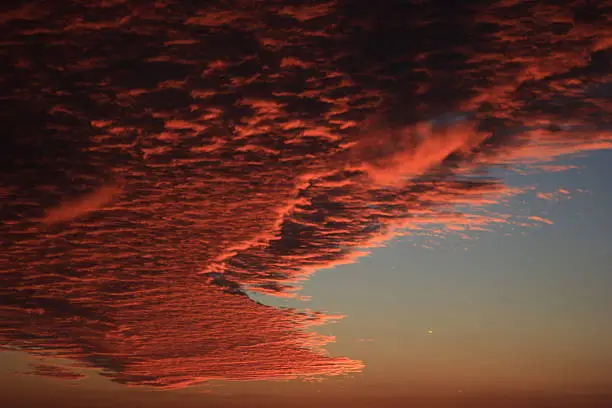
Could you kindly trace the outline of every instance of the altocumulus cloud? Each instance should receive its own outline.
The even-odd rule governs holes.
[[[213,1],[204,3],[176,1],[59,1],[8,2],[1,10],[2,103],[11,108],[0,110],[6,140],[2,148],[1,226],[0,340],[9,347],[42,356],[71,359],[119,383],[169,388],[215,379],[244,380],[324,377],[362,370],[362,362],[327,355],[322,347],[333,338],[312,334],[308,328],[336,317],[316,312],[274,308],[252,301],[246,291],[295,297],[299,282],[317,269],[353,261],[364,253],[357,249],[379,245],[401,229],[481,230],[513,221],[511,215],[487,213],[485,206],[524,192],[497,179],[477,176],[490,165],[537,165],[540,171],[560,171],[555,158],[612,147],[609,94],[611,45],[610,2],[565,1],[562,7],[548,2],[493,1],[489,2],[400,1],[372,3],[355,0],[296,2]],[[66,376],[41,365],[33,373]],[[464,215],[456,206],[471,206],[482,210]],[[550,221],[533,217],[531,223],[542,224]],[[439,120],[450,113],[459,120]]]

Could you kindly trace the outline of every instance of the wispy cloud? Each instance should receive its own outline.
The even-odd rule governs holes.
[[[32,370],[22,373],[28,375],[33,375],[45,377],[60,380],[78,380],[82,379],[86,377],[84,374],[77,372],[71,370],[67,368],[55,365],[41,364],[36,364],[32,366]]]
[[[89,193],[83,195],[75,199],[69,199],[62,202],[57,206],[52,208],[47,211],[41,222],[45,224],[50,224],[68,221],[81,217],[89,213],[94,212],[102,208],[109,203],[115,198],[123,192],[122,186],[115,184],[106,184]]]

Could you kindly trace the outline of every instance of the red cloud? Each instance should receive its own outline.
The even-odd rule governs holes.
[[[49,209],[41,220],[42,223],[47,224],[69,221],[83,216],[89,213],[99,210],[105,205],[109,203],[122,192],[122,187],[115,184],[106,184],[93,191],[82,196],[76,199],[68,200],[53,208]]]
[[[354,261],[400,232],[436,234],[452,231],[462,234],[516,221],[511,215],[491,213],[487,206],[524,192],[485,175],[489,166],[535,166],[544,171],[563,170],[552,163],[556,158],[612,148],[609,55],[609,12],[601,2],[570,2],[562,8],[531,2],[455,2],[442,8],[434,2],[407,2],[402,6],[358,1],[314,2],[301,6],[236,0],[195,5],[159,1],[139,7],[105,2],[38,2],[1,11],[4,27],[2,88],[13,109],[0,111],[8,139],[2,151],[0,254],[3,283],[0,288],[0,342],[34,354],[72,359],[120,383],[171,388],[213,379],[279,379],[336,375],[361,370],[362,362],[327,355],[320,347],[332,338],[309,334],[308,327],[328,321],[323,314],[264,306],[248,298],[251,291],[280,296],[297,296],[298,284],[316,270]],[[533,215],[528,225],[552,221]],[[124,179],[121,187],[106,181]]]
[[[60,366],[44,364],[36,364],[32,366],[32,370],[23,374],[34,375],[56,379],[61,380],[78,380],[82,379],[86,377],[84,374],[76,372]]]

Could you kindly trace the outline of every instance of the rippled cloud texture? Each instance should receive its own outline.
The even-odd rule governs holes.
[[[295,297],[299,282],[317,269],[350,262],[403,229],[484,230],[494,224],[514,222],[510,215],[488,213],[485,207],[522,192],[482,173],[489,166],[533,165],[542,171],[563,171],[569,167],[554,162],[558,157],[612,147],[610,90],[612,33],[610,1],[527,2],[517,1],[308,1],[58,1],[3,2],[0,14],[1,120],[4,135],[1,157],[0,338],[5,347],[43,356],[71,359],[123,384],[176,388],[212,379],[280,379],[337,375],[362,370],[361,362],[327,355],[321,347],[334,339],[312,334],[308,327],[336,318],[322,313],[275,308],[252,301],[247,291]],[[39,364],[32,373],[75,379],[81,375]],[[526,221],[536,225],[549,221],[537,217]],[[459,213],[458,206],[470,206],[473,211]]]

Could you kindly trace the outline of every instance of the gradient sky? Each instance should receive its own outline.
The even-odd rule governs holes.
[[[212,404],[235,407],[253,403],[286,405],[297,396],[317,404],[333,401],[384,401],[395,398],[413,402],[415,406],[436,406],[438,398],[477,407],[482,400],[526,406],[547,402],[605,405],[612,385],[612,329],[608,311],[612,309],[612,278],[607,267],[612,260],[607,235],[611,228],[612,193],[606,176],[612,169],[612,154],[604,151],[570,161],[579,168],[562,173],[507,177],[510,182],[535,184],[543,192],[565,189],[573,194],[557,194],[558,200],[537,199],[534,193],[525,198],[507,203],[513,213],[545,216],[555,224],[532,228],[501,228],[476,234],[473,241],[445,235],[431,250],[429,238],[405,237],[392,240],[357,263],[320,271],[305,284],[302,294],[312,297],[307,301],[255,297],[272,305],[325,310],[348,315],[342,321],[316,329],[322,333],[336,336],[336,342],[327,347],[330,353],[364,360],[367,368],[362,374],[319,382],[289,382],[217,383],[196,387],[193,391],[147,392],[114,385],[94,374],[71,385],[55,379],[15,376],[16,371],[25,370],[31,358],[19,353],[5,353],[1,358],[3,393],[18,406],[34,406],[46,398],[65,406],[110,406],[104,404],[166,406],[177,401],[190,407]]]
[[[612,173],[612,37],[609,2],[572,1],[562,7],[547,1],[396,1],[366,6],[358,0],[298,2],[237,0],[212,2],[103,0],[86,3],[66,1],[2,5],[0,55],[7,63],[0,74],[1,121],[8,136],[0,155],[0,345],[0,396],[13,407],[202,406],[327,406],[604,407],[612,403],[612,283],[610,243],[612,195],[608,175]]]

